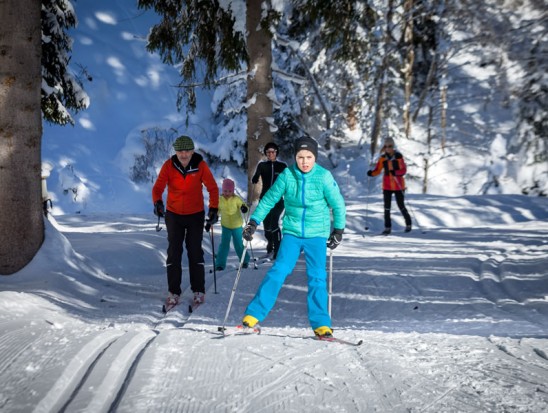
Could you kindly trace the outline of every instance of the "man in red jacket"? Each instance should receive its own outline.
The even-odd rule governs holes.
[[[204,205],[203,184],[207,189],[209,196],[208,223],[212,225],[218,221],[219,189],[211,171],[201,155],[194,152],[194,142],[190,137],[183,135],[176,139],[173,146],[176,153],[164,163],[152,190],[152,198],[154,205],[154,214],[160,217],[164,216],[168,234],[167,267],[167,276],[169,293],[166,302],[166,309],[171,308],[177,304],[181,295],[182,269],[181,263],[184,241],[187,251],[190,281],[190,286],[194,294],[194,304],[202,304],[205,299],[205,280],[204,257],[202,245],[205,215]],[[164,208],[162,198],[166,185],[168,189],[167,196],[167,208]]]

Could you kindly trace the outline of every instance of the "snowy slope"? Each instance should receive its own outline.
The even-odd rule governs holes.
[[[545,199],[516,196],[461,197],[411,197],[408,203],[420,225],[407,235],[401,232],[399,213],[394,213],[394,234],[387,237],[374,235],[382,228],[380,197],[348,199],[348,225],[343,244],[335,251],[333,259],[333,322],[336,335],[347,340],[365,340],[360,348],[312,340],[306,314],[304,263],[300,261],[280,294],[277,304],[264,323],[262,335],[219,339],[217,328],[223,321],[236,273],[234,269],[218,273],[215,287],[212,273],[207,273],[207,302],[191,315],[184,304],[163,318],[160,310],[166,291],[165,269],[166,229],[156,232],[153,215],[100,214],[59,216],[48,225],[46,242],[35,260],[20,273],[0,279],[0,410],[8,412],[82,411],[87,412],[281,411],[396,412],[476,412],[480,411],[541,412],[548,409],[548,203]],[[270,264],[243,270],[227,325],[236,325]],[[261,230],[253,243],[254,255],[261,255],[265,245]],[[211,268],[210,242],[205,241],[207,270]],[[235,254],[231,253],[230,264],[236,264]],[[364,231],[366,214],[370,231]],[[183,288],[189,287],[185,271]]]

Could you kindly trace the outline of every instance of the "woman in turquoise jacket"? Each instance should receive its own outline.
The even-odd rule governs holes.
[[[264,319],[275,304],[279,292],[287,276],[292,272],[301,253],[304,252],[308,279],[308,294],[307,298],[309,323],[317,336],[324,337],[332,337],[331,320],[328,310],[328,301],[326,263],[326,247],[333,249],[341,242],[345,224],[346,215],[345,204],[339,188],[331,173],[316,163],[318,147],[317,141],[309,137],[302,137],[295,144],[296,163],[284,170],[271,188],[260,201],[243,233],[244,240],[251,241],[257,226],[264,218],[275,204],[283,197],[285,205],[285,214],[283,220],[283,237],[276,261],[263,280],[255,296],[247,307],[243,321],[244,326],[253,327]],[[333,215],[333,230],[331,230],[331,210]]]

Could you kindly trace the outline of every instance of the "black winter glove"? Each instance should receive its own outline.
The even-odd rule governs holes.
[[[368,170],[367,172],[367,176],[370,176],[371,178],[372,174],[373,171],[372,170]]]
[[[344,229],[334,229],[328,239],[327,243],[327,247],[331,249],[335,249],[341,242]]]
[[[207,221],[212,225],[213,225],[218,222],[218,208],[209,208]]]
[[[159,217],[164,217],[165,215],[165,208],[162,200],[158,200],[154,205],[154,214]]]
[[[246,204],[242,204],[240,208],[241,212],[244,214],[246,214],[247,213],[249,209],[247,205]]]
[[[396,175],[396,171],[394,170],[390,170],[389,173],[394,176]]]
[[[210,232],[211,226],[218,222],[218,209],[216,208],[210,208],[208,212],[208,217],[206,220],[206,224],[204,228],[205,232]]]
[[[242,237],[243,235],[244,240],[249,241],[253,240],[253,235],[256,230],[257,226],[257,225],[256,221],[250,220],[248,224],[244,227],[243,233]]]

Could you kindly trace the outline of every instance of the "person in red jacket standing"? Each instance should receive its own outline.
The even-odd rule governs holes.
[[[154,214],[160,217],[164,215],[168,236],[168,243],[166,267],[169,293],[166,302],[166,308],[171,308],[177,304],[181,295],[182,269],[181,262],[184,242],[186,247],[189,267],[190,287],[194,294],[194,304],[202,304],[205,299],[205,280],[204,257],[202,245],[205,217],[203,188],[204,184],[209,194],[208,225],[215,224],[218,220],[219,189],[211,171],[201,155],[194,152],[194,142],[190,137],[183,135],[176,139],[173,145],[176,154],[166,161],[162,167],[152,190],[152,198],[154,205]],[[162,198],[166,185],[168,189],[167,196],[167,208],[164,207]]]
[[[395,144],[393,138],[388,138],[384,141],[384,145],[381,149],[381,155],[374,169],[367,172],[367,176],[376,176],[384,172],[382,184],[384,205],[384,218],[385,228],[382,234],[387,235],[391,233],[391,206],[392,194],[394,194],[396,199],[397,204],[405,220],[406,227],[405,232],[411,231],[412,227],[412,223],[410,215],[405,206],[404,199],[405,183],[404,176],[406,173],[406,165],[402,154],[395,149]]]

